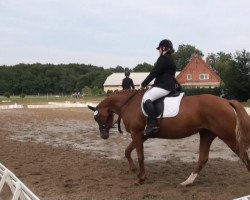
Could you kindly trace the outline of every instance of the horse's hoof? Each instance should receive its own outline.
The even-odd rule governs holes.
[[[182,183],[181,183],[177,185],[177,188],[183,188],[187,187],[187,185]]]
[[[138,185],[142,185],[143,184],[145,180],[140,179],[136,179],[138,180],[135,180],[134,184],[138,186]]]
[[[181,182],[183,183],[180,183],[177,187],[181,188],[185,188],[193,184],[191,183]]]

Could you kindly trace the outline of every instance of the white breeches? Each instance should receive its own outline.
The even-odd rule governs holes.
[[[146,92],[143,97],[143,103],[145,103],[145,101],[149,99],[149,100],[154,101],[160,98],[169,94],[170,92],[170,91],[157,87],[153,87],[147,91]]]

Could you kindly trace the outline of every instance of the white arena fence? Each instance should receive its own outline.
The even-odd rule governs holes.
[[[88,105],[92,106],[96,106],[98,104],[90,102],[88,103],[78,103],[80,102],[73,103],[67,102],[63,103],[57,102],[48,102],[48,104],[40,105],[28,105],[25,107],[22,105],[13,104],[15,105],[0,105],[0,110],[3,109],[12,109],[29,108],[84,108],[88,106]]]
[[[76,102],[77,103],[65,102],[48,102],[48,104],[40,105],[27,105],[25,108],[24,105],[20,105],[16,104],[12,105],[0,105],[0,110],[3,109],[14,109],[31,108],[64,108],[84,108],[88,106],[88,105],[93,106],[97,106],[97,103],[88,102],[84,103]],[[250,107],[245,107],[246,110],[249,115],[250,115]]]
[[[233,200],[250,200],[250,195],[246,196],[235,199]]]
[[[24,108],[24,106],[23,105],[19,105],[15,103],[14,105],[0,105],[0,109],[17,109]]]
[[[12,172],[3,165],[0,162],[0,179],[1,177],[0,184],[0,194],[2,190],[4,185],[7,184],[9,187],[13,195],[12,200],[39,200],[39,198],[22,183]]]

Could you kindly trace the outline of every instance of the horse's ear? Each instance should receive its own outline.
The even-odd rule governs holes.
[[[93,111],[95,112],[96,111],[96,107],[93,107],[88,105],[88,108]]]

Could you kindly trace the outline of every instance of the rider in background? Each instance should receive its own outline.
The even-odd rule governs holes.
[[[153,102],[158,99],[169,94],[171,91],[175,90],[176,82],[175,76],[176,70],[176,66],[172,57],[171,54],[173,54],[175,50],[173,48],[172,41],[165,39],[161,41],[156,49],[159,50],[160,55],[154,67],[150,73],[141,84],[141,87],[144,88],[155,78],[154,84],[153,84],[152,88],[147,91],[144,95],[142,100],[144,105],[144,109],[148,116],[147,121],[147,126],[145,132],[145,136],[151,137],[158,132],[159,128],[157,125],[156,113],[154,107]]]
[[[122,81],[122,86],[123,90],[130,89],[135,89],[133,81],[130,77],[129,79],[130,73],[130,72],[128,68],[125,68],[125,77]]]
[[[125,77],[122,81],[122,86],[123,90],[135,89],[133,81],[130,77],[129,79],[130,73],[130,72],[128,68],[125,68]],[[123,132],[121,128],[121,117],[118,117],[117,122],[118,126],[118,130],[121,134]]]

